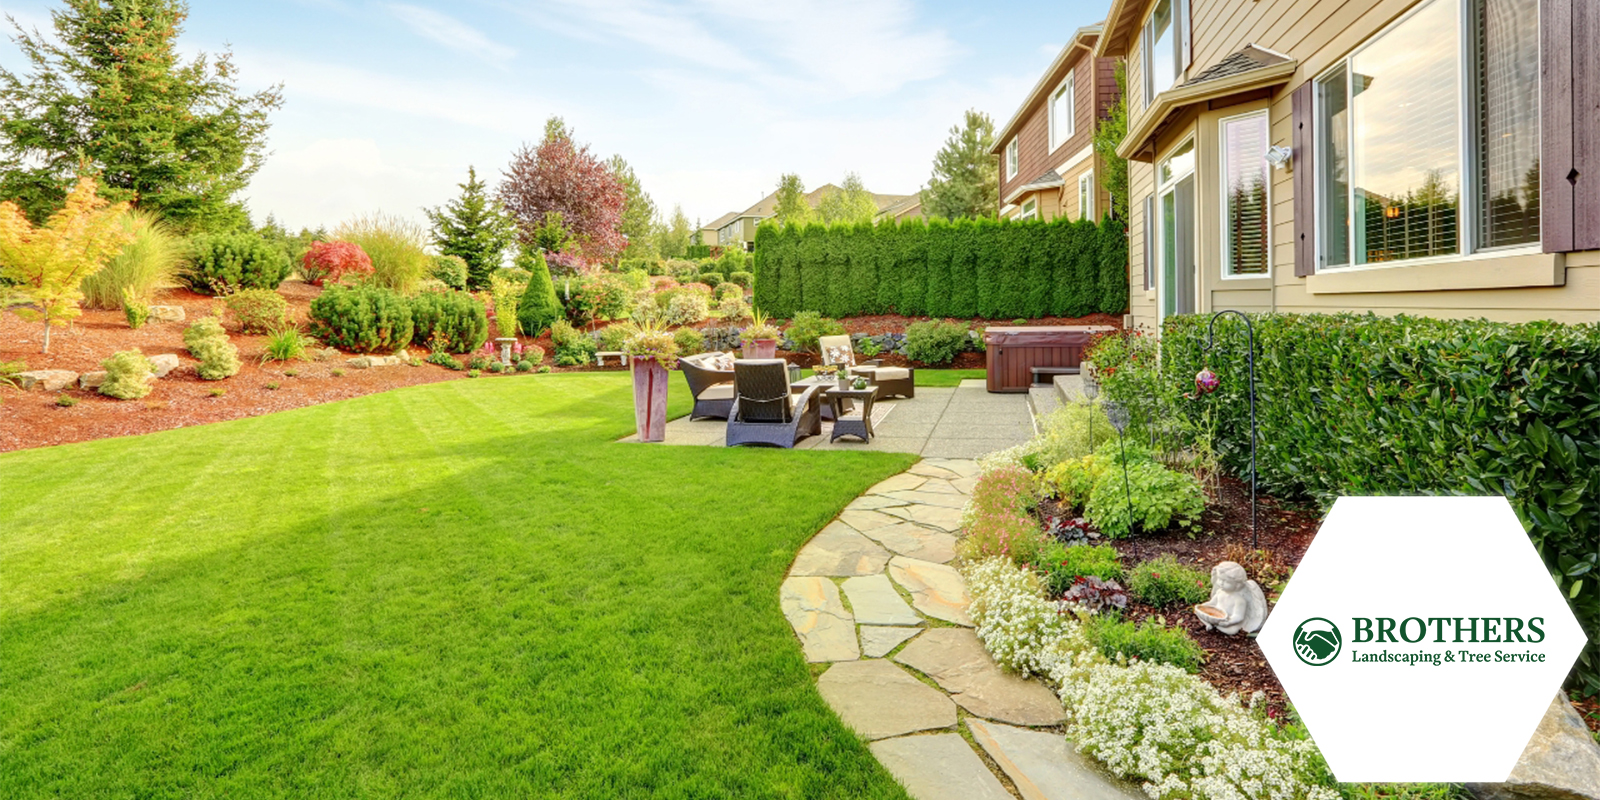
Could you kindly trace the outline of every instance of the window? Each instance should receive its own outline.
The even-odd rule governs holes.
[[[1175,84],[1183,69],[1183,40],[1188,34],[1186,20],[1182,19],[1183,11],[1183,0],[1159,0],[1145,26],[1142,48],[1144,76],[1144,103],[1148,105],[1156,94],[1169,88]]]
[[[1269,168],[1265,158],[1269,135],[1267,112],[1262,111],[1220,121],[1223,227],[1223,273],[1225,277],[1244,276],[1263,276],[1269,274],[1270,232]]]
[[[1018,170],[1018,143],[1017,139],[1013,138],[1006,147],[1006,178],[1009,179],[1016,177]]]
[[[1037,202],[1034,198],[1022,203],[1022,211],[1018,218],[1020,220],[1026,220],[1034,218],[1037,214]]]
[[[1070,71],[1062,83],[1051,96],[1048,120],[1050,147],[1052,152],[1062,145],[1073,136],[1075,128],[1074,110],[1075,106],[1075,73]]]
[[[1318,199],[1322,266],[1331,268],[1461,254],[1538,242],[1539,73],[1537,0],[1432,0],[1366,44],[1317,81]]]
[[[1094,174],[1092,170],[1078,177],[1078,197],[1079,219],[1093,221],[1095,217],[1095,191]]]

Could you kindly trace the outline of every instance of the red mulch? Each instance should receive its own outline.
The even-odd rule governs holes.
[[[1580,715],[1591,731],[1600,732],[1600,695],[1587,697],[1581,697],[1574,693],[1569,693],[1569,698],[1577,709]]]

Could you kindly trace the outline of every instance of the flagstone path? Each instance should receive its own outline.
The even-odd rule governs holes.
[[[977,462],[958,459],[927,459],[868,490],[802,548],[780,590],[780,604],[809,662],[830,664],[818,679],[818,691],[845,723],[869,741],[871,751],[916,800],[1128,800],[1145,797],[1136,788],[1107,776],[1091,760],[1077,753],[1063,735],[1064,711],[1056,695],[1042,683],[1002,671],[987,655],[966,612],[970,599],[963,578],[952,566],[963,507],[977,476]]]

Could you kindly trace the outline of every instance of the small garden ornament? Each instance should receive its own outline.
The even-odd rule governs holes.
[[[1211,572],[1212,593],[1206,603],[1194,607],[1195,614],[1207,629],[1230,635],[1255,632],[1260,629],[1267,616],[1267,605],[1264,593],[1258,584],[1250,579],[1242,566],[1232,561],[1225,561],[1216,565]]]
[[[1125,491],[1131,528],[1136,518],[1133,511],[1131,499],[1131,489],[1128,477],[1128,466],[1123,438],[1123,433],[1130,421],[1130,413],[1126,406],[1117,401],[1108,401],[1103,407],[1110,423],[1117,432],[1124,476]]]

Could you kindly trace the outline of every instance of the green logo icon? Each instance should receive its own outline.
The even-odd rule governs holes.
[[[1305,663],[1312,666],[1321,666],[1331,663],[1338,655],[1342,647],[1342,636],[1337,626],[1329,620],[1319,617],[1314,617],[1304,621],[1295,631],[1293,642],[1295,653]]]

